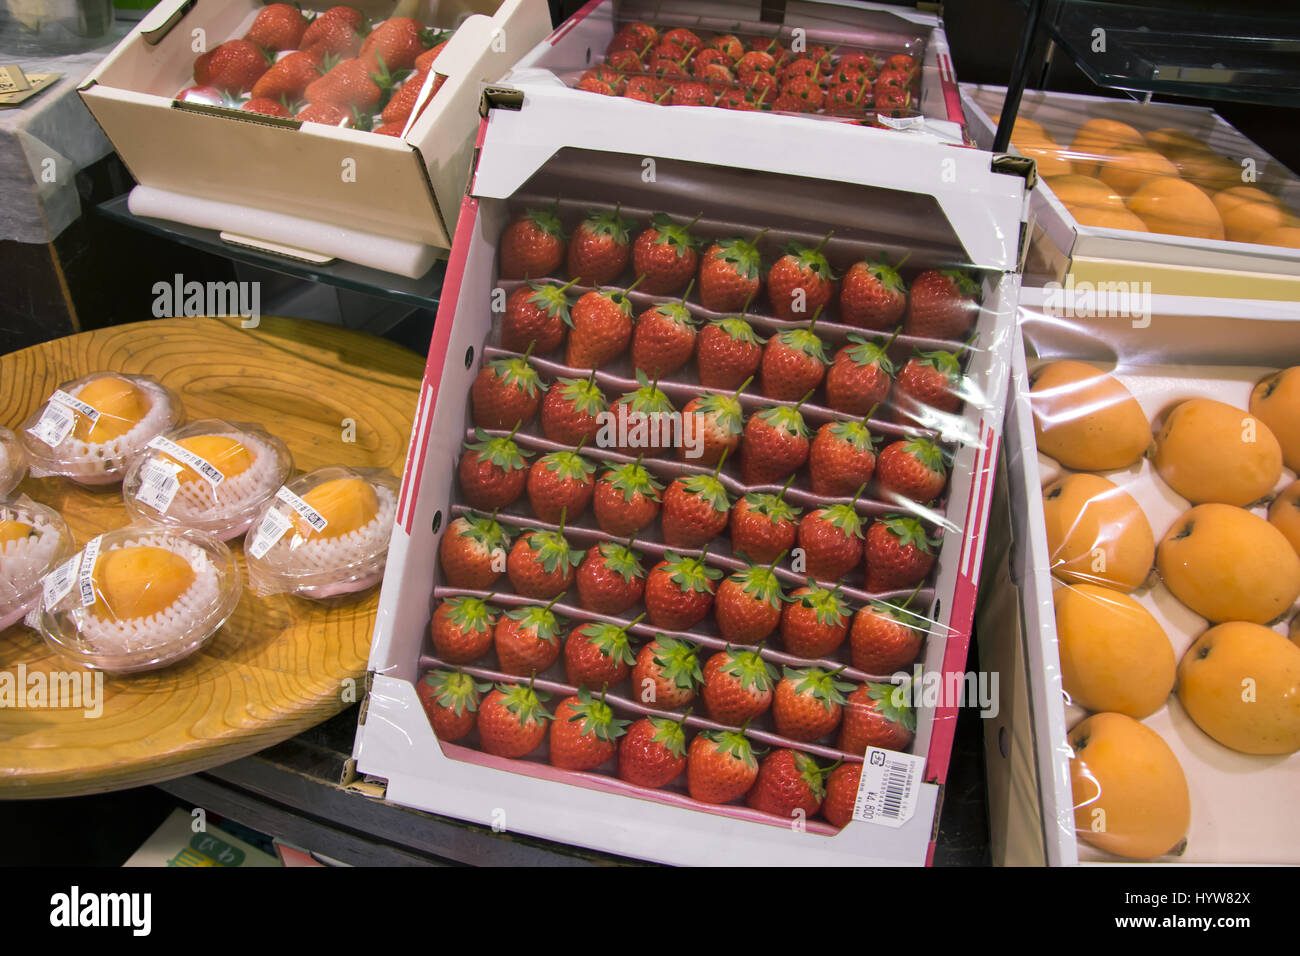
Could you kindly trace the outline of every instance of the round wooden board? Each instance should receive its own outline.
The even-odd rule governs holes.
[[[378,598],[377,589],[355,602],[332,607],[281,595],[258,599],[245,589],[234,616],[203,650],[173,667],[137,675],[105,676],[102,715],[90,719],[82,709],[0,707],[0,798],[47,798],[126,788],[181,776],[245,756],[290,737],[330,717],[360,697]],[[318,323],[265,317],[256,329],[242,329],[238,319],[167,319],[130,324],[68,337],[0,357],[0,422],[15,430],[59,384],[93,371],[110,370],[154,376],[181,396],[188,419],[213,418],[256,423],[286,442],[301,473],[334,464],[401,471],[425,360],[410,351],[380,339]],[[28,479],[16,490],[63,513],[79,546],[97,534],[129,523],[119,487],[89,491],[59,478]],[[0,671],[12,674],[80,670],[51,652],[39,635],[18,624],[0,633]],[[243,572],[242,542],[231,542]],[[346,441],[349,419],[355,426],[355,441]]]

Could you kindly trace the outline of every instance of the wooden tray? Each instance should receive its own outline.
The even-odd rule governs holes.
[[[102,715],[91,720],[83,710],[0,708],[0,798],[47,798],[133,787],[185,775],[246,756],[323,721],[360,698],[378,597],[377,589],[355,603],[329,607],[281,595],[263,599],[245,591],[233,618],[202,651],[173,667],[141,675],[105,678]],[[257,329],[242,329],[238,319],[166,319],[118,326],[53,341],[0,357],[0,423],[15,430],[60,383],[94,371],[110,370],[154,376],[181,396],[188,419],[215,418],[256,423],[287,443],[299,472],[332,464],[386,468],[400,475],[425,360],[382,339],[312,322],[265,317]],[[27,479],[16,490],[63,513],[79,546],[97,534],[129,523],[119,487],[88,491],[59,478]],[[52,653],[39,635],[19,625],[0,632],[0,670],[14,674],[78,669]],[[243,571],[242,542],[230,542]],[[347,440],[347,419],[355,424],[355,442]]]

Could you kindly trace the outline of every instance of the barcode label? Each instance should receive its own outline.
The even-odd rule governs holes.
[[[170,440],[163,436],[157,436],[148,443],[148,447],[156,449],[181,462],[203,477],[215,489],[224,479],[224,473],[202,457]]]
[[[71,432],[76,422],[75,412],[52,397],[45,407],[38,421],[28,429],[28,433],[51,447],[56,447],[64,441]]]
[[[62,390],[55,390],[51,397],[51,401],[56,402],[87,417],[93,425],[97,423],[101,413],[93,406]]]
[[[42,581],[43,593],[43,607],[49,609],[58,604],[71,590],[76,581],[82,558],[82,551],[78,553],[60,565],[44,577]]]
[[[93,574],[100,550],[102,535],[94,538],[83,548],[80,570],[78,577],[78,584],[82,606],[89,606],[95,603],[96,597],[94,585]]]
[[[924,129],[925,125],[925,119],[923,116],[903,117],[889,117],[882,114],[878,114],[878,118],[881,123],[886,126],[896,130]]]
[[[286,487],[282,486],[277,492],[276,497],[291,507],[296,512],[318,533],[324,530],[328,524],[327,520],[301,498],[292,492]]]
[[[268,511],[259,526],[247,551],[250,556],[259,559],[265,556],[272,546],[284,535],[291,525],[291,519],[279,511],[273,509]]]
[[[179,481],[169,464],[152,459],[146,459],[141,470],[141,483],[135,495],[137,501],[162,513],[167,513],[179,489]]]
[[[895,828],[903,826],[914,815],[919,795],[919,783],[925,762],[925,758],[874,747],[870,747],[865,756],[854,812],[855,819]]]

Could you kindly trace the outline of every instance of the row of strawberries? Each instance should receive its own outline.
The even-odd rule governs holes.
[[[672,105],[702,105],[744,110],[769,109],[774,111],[859,116],[872,106],[883,115],[895,117],[915,114],[915,89],[920,70],[914,56],[898,53],[880,62],[866,51],[839,52],[817,44],[802,50],[787,49],[776,37],[751,37],[748,48],[735,34],[718,34],[706,40],[687,28],[674,28],[662,34],[647,23],[632,23],[619,30],[607,48],[605,65],[584,72],[575,85],[585,91]]]
[[[563,265],[572,284],[597,287],[615,282],[632,263],[636,289],[654,295],[687,297],[693,279],[702,307],[720,313],[741,313],[760,300],[764,290],[774,316],[785,321],[803,321],[816,314],[860,329],[887,330],[901,323],[904,335],[959,341],[968,336],[978,316],[978,286],[967,273],[953,269],[927,269],[916,276],[909,289],[894,265],[864,257],[851,264],[841,277],[836,276],[823,250],[830,235],[814,247],[792,241],[765,270],[757,243],[767,230],[750,239],[732,238],[706,242],[690,233],[695,221],[683,224],[660,212],[637,231],[637,223],[621,215],[620,209],[592,212],[568,234],[555,209],[531,208],[507,225],[500,242],[499,275],[504,280],[556,277]]]
[[[176,98],[226,106],[236,105],[244,111],[334,125],[347,125],[388,135],[400,135],[447,36],[426,29],[409,17],[392,17],[369,29],[364,15],[353,7],[337,6],[310,18],[295,6],[276,2],[261,9],[244,38],[229,40],[195,59],[194,86],[180,92]],[[443,78],[436,77],[435,93]]]
[[[483,751],[513,760],[531,755],[547,740],[551,764],[567,770],[588,771],[616,761],[615,775],[632,785],[659,790],[685,777],[685,790],[696,802],[721,806],[744,798],[749,807],[787,821],[821,814],[833,827],[843,828],[852,818],[862,765],[852,761],[823,766],[803,751],[780,747],[764,757],[742,730],[702,730],[689,739],[686,718],[642,716],[632,722],[616,717],[610,703],[585,688],[562,699],[552,714],[543,703],[550,697],[531,683],[485,683],[464,672],[439,669],[425,674],[416,686],[437,735],[445,741],[461,740],[476,730]],[[864,753],[872,732],[868,725],[887,720],[909,744],[916,719],[909,707],[892,704],[893,685],[865,685],[844,699],[845,714],[842,735],[860,722],[868,732],[857,753]],[[733,686],[742,686],[748,675],[766,665],[752,663],[740,653],[709,659],[714,674],[726,673]],[[788,678],[778,685],[775,698],[780,700]]]

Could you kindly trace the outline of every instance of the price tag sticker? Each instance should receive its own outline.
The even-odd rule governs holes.
[[[48,608],[53,608],[71,591],[76,581],[83,556],[82,551],[78,553],[60,565],[44,577],[42,581],[43,595],[43,607]]]
[[[78,586],[80,594],[80,600],[83,607],[87,607],[95,603],[96,597],[93,578],[93,574],[100,550],[102,535],[96,537],[89,541],[83,550],[82,557],[78,578]]]
[[[286,487],[282,486],[275,496],[281,501],[287,504],[296,512],[318,533],[324,530],[328,524],[327,520],[300,497],[292,492]]]
[[[925,761],[925,757],[912,755],[870,746],[866,752],[853,814],[854,819],[892,828],[901,828],[915,813]]]
[[[179,489],[179,481],[172,469],[166,463],[147,458],[141,469],[141,482],[134,498],[142,504],[155,509],[163,514],[167,513]]]
[[[38,421],[28,429],[28,433],[51,447],[56,447],[68,437],[76,423],[76,411],[59,400],[58,396],[65,393],[56,392],[46,404]],[[97,410],[95,414],[97,420],[98,414]]]
[[[259,526],[247,551],[250,556],[259,559],[265,556],[272,546],[281,539],[291,526],[291,519],[279,511],[273,509],[268,511]]]
[[[157,436],[148,443],[148,447],[158,450],[187,466],[204,478],[214,489],[225,479],[225,474],[205,459],[191,451],[163,436]]]

